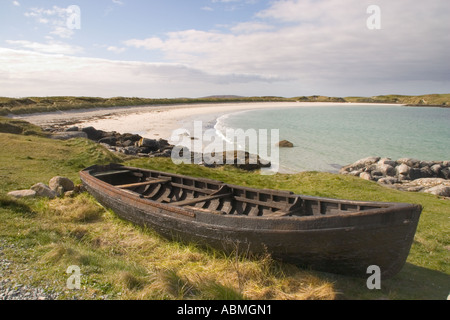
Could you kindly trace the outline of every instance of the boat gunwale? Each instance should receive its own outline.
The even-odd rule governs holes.
[[[260,189],[229,184],[216,180],[194,177],[172,173],[129,167],[121,166],[122,169],[129,169],[143,171],[150,171],[156,173],[166,174],[170,176],[192,179],[217,184],[223,184],[233,188],[243,189],[255,192],[265,192],[279,191],[289,193],[284,195],[310,201],[325,202],[337,204],[344,204],[362,206],[373,206],[376,208],[356,211],[346,211],[337,214],[311,215],[297,216],[299,215],[281,216],[254,216],[231,214],[222,216],[235,219],[256,220],[299,220],[303,221],[314,220],[318,221],[323,220],[341,218],[349,219],[351,218],[386,213],[393,211],[409,209],[415,210],[421,207],[417,204],[390,202],[360,201],[311,196],[298,194],[288,191],[268,189]],[[162,203],[149,199],[143,198],[139,193],[128,190],[121,189],[98,178],[91,174],[93,167],[89,167],[80,172],[80,176],[87,178],[93,182],[110,191],[121,195],[133,201],[137,201],[142,204],[154,207],[190,217],[195,218],[197,213],[208,214],[199,210],[195,210],[195,207],[185,207],[179,206],[169,203]]]

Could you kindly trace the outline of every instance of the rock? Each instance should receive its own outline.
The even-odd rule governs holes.
[[[433,187],[425,190],[424,192],[439,196],[448,197],[450,197],[450,186],[440,185]]]
[[[49,182],[49,188],[59,194],[62,194],[68,191],[70,191],[74,190],[74,183],[69,179],[65,177],[58,176],[54,176]]]
[[[397,174],[400,175],[406,176],[408,175],[410,171],[410,167],[409,166],[405,164],[400,164],[402,165],[397,166],[396,169]]]
[[[85,132],[75,131],[67,131],[65,132],[58,132],[51,135],[50,138],[58,140],[67,140],[75,138],[88,138],[88,136]]]
[[[397,163],[402,164],[404,164],[410,167],[414,168],[418,168],[420,167],[420,163],[421,161],[416,159],[410,158],[402,158],[397,160]]]
[[[111,137],[104,137],[99,140],[98,139],[98,143],[102,143],[106,144],[110,146],[115,146],[117,141],[117,138],[113,136],[109,136]]]
[[[31,190],[33,190],[36,192],[36,196],[39,197],[46,197],[52,199],[54,199],[56,196],[56,192],[52,190],[46,185],[42,183],[37,183],[31,187]]]
[[[283,148],[293,148],[294,146],[292,142],[285,140],[283,140],[277,143],[277,145],[278,147]]]
[[[349,171],[349,172],[364,168],[376,163],[382,158],[378,157],[366,157],[368,158],[361,159],[350,165],[344,167],[339,171]]]
[[[83,128],[81,131],[87,134],[88,138],[88,139],[92,140],[97,141],[103,137],[103,131],[95,129],[94,127],[85,127],[87,128]]]
[[[135,142],[131,140],[126,140],[122,142],[119,141],[119,144],[123,147],[133,146]]]
[[[384,176],[395,176],[396,172],[396,170],[392,165],[385,163],[382,164],[378,163],[377,168],[382,174]]]
[[[18,190],[16,191],[12,191],[8,193],[8,196],[16,198],[32,198],[36,196],[36,191],[32,190]]]
[[[139,149],[137,147],[133,146],[129,146],[129,147],[122,148],[121,151],[122,152],[127,155],[137,155],[139,153]]]
[[[445,179],[450,179],[450,168],[448,167],[441,169],[439,176]]]
[[[372,180],[372,177],[370,173],[366,172],[362,172],[359,177],[366,180]]]
[[[128,133],[124,133],[126,134],[121,135],[119,140],[124,141],[125,141],[129,140],[133,142],[133,143],[138,141],[142,139],[142,137],[140,135]]]
[[[149,149],[151,151],[157,151],[160,147],[160,145],[158,141],[153,139],[142,138],[137,144],[138,147],[145,147]]]
[[[412,181],[413,180],[419,179],[425,177],[422,174],[422,173],[421,169],[417,168],[411,168],[409,173],[409,177]]]
[[[382,165],[389,165],[395,168],[397,164],[396,161],[392,160],[389,158],[383,158],[378,161],[377,165],[381,166]]]
[[[393,177],[386,177],[384,178],[380,178],[378,181],[378,183],[382,184],[386,184],[391,185],[398,183],[400,181],[397,178]]]
[[[425,166],[420,168],[421,176],[425,178],[428,177],[433,177],[434,173],[429,166]]]
[[[430,167],[431,171],[435,173],[437,175],[439,174],[442,167],[442,165],[440,164],[436,164]]]
[[[65,131],[66,132],[68,132],[79,131],[79,127],[75,126],[71,126],[73,127],[66,128]]]

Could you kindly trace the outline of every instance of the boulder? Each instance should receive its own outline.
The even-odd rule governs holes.
[[[378,161],[377,165],[381,166],[382,165],[389,165],[395,168],[397,163],[395,162],[397,161],[392,160],[389,158],[383,158]]]
[[[397,160],[397,163],[402,164],[404,164],[410,167],[415,168],[419,168],[420,166],[421,161],[416,159],[410,158],[402,158]]]
[[[425,177],[422,174],[422,173],[421,169],[417,168],[411,168],[409,173],[409,177],[412,181],[413,180],[419,179]]]
[[[367,167],[378,162],[381,158],[379,157],[366,157],[368,158],[361,159],[350,165],[346,166],[341,169],[341,171],[345,170],[350,172],[353,171]]]
[[[400,165],[396,167],[396,171],[398,175],[408,176],[406,175],[408,175],[410,171],[410,167],[408,165],[404,164],[400,164]]]
[[[31,190],[33,190],[36,192],[36,196],[39,197],[46,197],[50,199],[54,199],[56,196],[56,192],[51,189],[46,185],[42,183],[37,183],[31,187]]]
[[[74,190],[74,183],[69,179],[65,177],[58,176],[54,176],[49,182],[49,188],[55,192],[59,194]]]
[[[450,168],[448,167],[441,169],[439,176],[445,179],[450,179]]]
[[[73,126],[68,128],[67,128],[63,131],[70,132],[79,131],[79,127],[75,126]]]
[[[141,138],[137,144],[138,147],[145,147],[149,149],[151,151],[157,151],[160,147],[160,145],[158,141],[154,139]]]
[[[36,196],[36,191],[32,190],[15,190],[17,191],[12,191],[8,193],[8,196],[15,198],[32,198]]]
[[[433,187],[425,190],[424,192],[439,196],[448,197],[450,197],[450,186],[440,185]]]
[[[88,138],[88,136],[85,132],[77,131],[67,131],[63,132],[60,132],[54,133],[50,136],[52,139],[61,140],[67,140],[75,138]]]
[[[378,163],[377,167],[378,171],[380,171],[383,176],[395,176],[396,172],[395,168],[391,165],[386,163],[380,164]]]
[[[81,129],[81,131],[87,134],[89,140],[97,141],[103,137],[103,131],[95,129],[94,127],[88,127]]]
[[[440,164],[436,164],[434,165],[433,165],[430,167],[431,171],[437,175],[439,174],[442,167],[442,165]]]
[[[372,177],[370,173],[366,172],[362,172],[359,177],[366,180],[372,180]]]
[[[283,148],[293,148],[294,146],[292,142],[285,140],[283,140],[277,143],[277,145],[278,147]]]
[[[108,136],[110,137],[104,137],[99,140],[98,139],[98,143],[103,143],[111,146],[115,146],[117,141],[117,138],[113,136]]]
[[[400,181],[397,178],[393,177],[387,177],[383,178],[380,178],[378,181],[378,183],[383,184],[392,185],[397,183]]]

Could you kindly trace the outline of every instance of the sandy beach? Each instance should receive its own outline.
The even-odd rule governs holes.
[[[107,131],[115,131],[121,133],[129,133],[138,134],[147,138],[161,138],[169,140],[173,131],[177,129],[186,128],[184,129],[192,128],[194,121],[201,121],[204,123],[214,123],[217,118],[223,115],[238,112],[257,109],[290,108],[295,108],[313,106],[336,106],[349,105],[346,103],[321,103],[299,102],[256,102],[254,103],[234,103],[212,104],[167,105],[155,106],[123,107],[69,111],[65,112],[57,112],[16,116],[14,117],[22,119],[43,127],[49,127],[53,126],[64,127],[76,126],[83,127],[92,126],[97,129]]]

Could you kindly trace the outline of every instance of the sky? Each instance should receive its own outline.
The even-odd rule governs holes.
[[[0,0],[0,96],[13,97],[48,96],[144,97],[149,98],[203,97],[215,95],[266,96],[296,97],[306,95],[345,96],[372,96],[386,94],[414,95],[450,92],[450,0],[274,0],[270,1],[256,0],[60,0]]]

